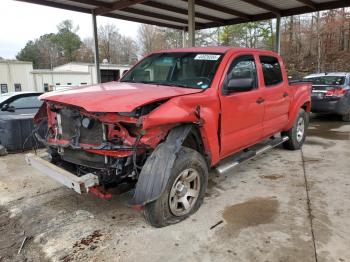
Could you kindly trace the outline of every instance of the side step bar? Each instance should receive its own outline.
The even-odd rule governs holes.
[[[224,159],[224,163],[220,165],[218,165],[215,169],[220,175],[225,173],[229,171],[238,165],[263,153],[281,144],[289,139],[286,135],[285,137],[279,138],[275,138],[269,139],[269,141],[260,148],[258,148],[254,150],[250,149],[242,151],[242,153],[239,153],[231,158],[230,160],[226,161]]]
[[[100,184],[97,176],[91,173],[86,174],[80,177],[73,174],[64,169],[49,162],[49,158],[47,153],[40,155],[41,156],[28,153],[25,158],[27,163],[36,169],[40,171],[45,175],[50,177],[69,188],[73,189],[76,192],[80,194],[89,192],[89,189]]]

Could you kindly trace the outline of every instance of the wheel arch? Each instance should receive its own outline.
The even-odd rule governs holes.
[[[204,152],[204,147],[200,132],[196,125],[184,123],[170,130],[164,142],[159,144],[147,159],[140,173],[133,198],[131,202],[132,205],[144,205],[157,199],[163,193],[168,181],[176,158],[182,146],[186,146],[199,152],[206,160],[207,164],[210,163],[208,158],[207,160],[203,154]]]
[[[294,105],[291,107],[289,115],[289,120],[287,125],[284,129],[283,131],[286,131],[290,129],[293,125],[296,120],[297,117],[300,110],[300,109],[304,109],[306,111],[304,112],[310,113],[311,109],[311,103],[310,99],[306,99],[305,97],[301,97],[296,101],[295,101]]]

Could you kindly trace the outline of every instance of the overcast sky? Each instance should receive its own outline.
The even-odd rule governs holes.
[[[27,41],[37,38],[44,34],[48,33],[57,32],[56,26],[63,20],[68,19],[72,20],[75,26],[79,25],[79,29],[78,33],[82,39],[92,36],[92,26],[91,15],[54,8],[10,0],[0,0],[0,57],[11,59],[15,58],[16,54],[24,47]],[[103,17],[98,17],[97,20],[98,25],[110,23],[116,25],[119,29],[120,33],[128,36],[135,37],[137,30],[139,24],[131,22]]]

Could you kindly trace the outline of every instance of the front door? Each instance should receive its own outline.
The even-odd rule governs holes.
[[[261,89],[259,88],[256,63],[253,55],[249,54],[245,54],[243,55],[236,55],[232,58],[227,71],[220,96],[221,106],[221,145],[220,158],[223,158],[229,155],[255,143],[261,139],[262,133],[262,124],[264,113],[264,102]],[[233,79],[252,79],[252,86],[251,90],[242,92],[236,92],[224,91],[228,89],[227,84]]]

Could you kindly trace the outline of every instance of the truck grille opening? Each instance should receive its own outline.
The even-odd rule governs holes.
[[[88,144],[98,145],[102,144],[103,140],[103,132],[102,123],[97,120],[93,120],[91,127],[87,128],[81,125],[82,117],[72,110],[68,109],[64,109],[60,111],[62,134],[62,138],[66,140],[70,140],[76,136],[76,129],[79,128],[79,132],[80,134],[79,139],[79,143]],[[80,121],[80,125],[78,125],[78,121]]]

